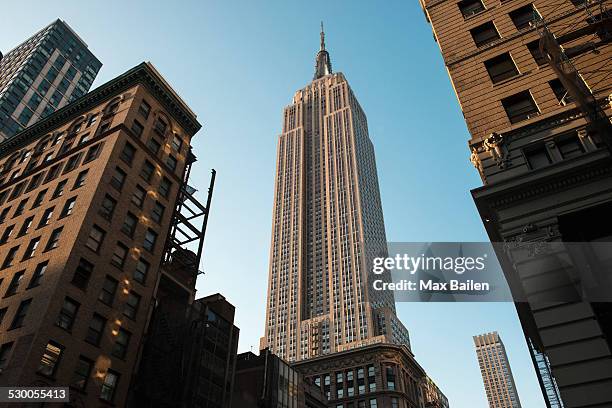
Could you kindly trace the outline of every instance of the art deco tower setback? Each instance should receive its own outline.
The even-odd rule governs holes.
[[[58,19],[7,53],[0,61],[0,141],[14,135],[23,129],[88,92],[102,64],[88,49],[86,44],[65,22]]]
[[[333,73],[329,54],[325,47],[325,38],[322,30],[320,50],[317,54],[314,79],[309,85],[295,93],[292,104],[284,109],[283,131],[278,140],[267,310],[265,337],[260,344],[288,361],[298,361],[373,343],[382,342],[409,345],[408,332],[396,316],[393,295],[370,290],[369,276],[372,257],[387,254],[385,231],[373,147],[369,137],[366,117],[343,73]]]
[[[476,352],[490,408],[520,408],[521,406],[508,359],[504,345],[498,333],[494,332],[481,335],[473,336]]]

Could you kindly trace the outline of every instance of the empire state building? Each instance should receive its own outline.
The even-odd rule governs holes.
[[[366,116],[343,74],[333,72],[329,53],[326,49],[324,32],[321,28],[321,44],[316,59],[314,80],[295,93],[292,103],[284,109],[282,134],[278,138],[275,188],[265,335],[260,343],[285,360],[295,362],[377,343],[388,343],[409,346],[408,332],[396,315],[393,295],[388,292],[377,292],[372,287],[372,258],[387,255],[385,230],[373,146],[369,136]]]

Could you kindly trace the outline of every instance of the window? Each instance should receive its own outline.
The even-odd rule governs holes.
[[[138,137],[141,136],[144,130],[144,128],[142,124],[136,120],[134,120],[134,121],[131,128],[132,132]]]
[[[33,190],[39,186],[42,180],[43,174],[41,173],[39,173],[32,177],[32,178],[26,190],[26,191],[30,191]]]
[[[4,370],[7,366],[8,360],[13,344],[13,342],[3,344],[0,348],[0,370]]]
[[[130,212],[128,212],[124,220],[124,222],[121,228],[121,231],[125,233],[127,235],[131,237],[133,237],[135,231],[137,227],[138,222],[138,218],[133,214]]]
[[[63,195],[65,187],[67,183],[67,180],[63,180],[59,182],[52,196],[52,200],[53,199],[57,198]]]
[[[21,302],[16,312],[10,327],[10,329],[14,329],[18,328],[22,326],[28,311],[29,307],[31,303],[32,299],[31,298]]]
[[[123,187],[126,177],[126,173],[118,167],[116,167],[110,183],[116,190],[121,191]]]
[[[25,182],[23,182],[18,184],[13,188],[13,189],[10,196],[9,195],[9,200],[12,200],[18,197],[23,191],[25,187]]]
[[[85,183],[85,182],[88,172],[88,170],[84,170],[79,173],[72,188],[73,190],[82,187]]]
[[[67,200],[64,206],[60,215],[60,218],[66,217],[72,214],[76,201],[77,197],[76,196]]]
[[[28,200],[27,198],[20,201],[15,211],[14,216],[15,217],[21,215],[25,209]]]
[[[158,117],[155,123],[154,127],[155,131],[159,133],[162,136],[164,136],[166,132],[168,125],[162,118]]]
[[[97,144],[92,146],[87,150],[83,163],[87,163],[94,160],[99,157],[100,154],[102,149],[103,143],[99,143]]]
[[[463,0],[458,3],[458,6],[464,18],[467,18],[480,12],[485,9],[483,4],[481,0]]]
[[[146,282],[146,278],[149,270],[150,265],[147,261],[142,258],[139,258],[133,276],[134,280],[143,284]]]
[[[123,268],[129,249],[128,247],[123,244],[119,242],[118,242],[116,247],[111,258],[111,264],[119,268]]]
[[[172,149],[177,152],[180,152],[183,142],[181,138],[177,135],[175,134],[173,137],[171,145]]]
[[[44,156],[43,161],[43,163],[46,163],[52,160],[53,156],[53,153],[48,153]]]
[[[133,291],[130,291],[127,298],[126,302],[124,306],[123,314],[131,319],[135,320],[138,310],[141,297]]]
[[[48,190],[46,188],[38,193],[32,205],[32,209],[39,207],[41,205]]]
[[[499,34],[497,31],[493,22],[488,22],[484,24],[477,27],[473,28],[470,32],[477,47],[481,47],[490,43],[500,38]]]
[[[162,197],[167,198],[168,198],[169,195],[172,187],[172,184],[168,178],[164,177],[163,177],[160,183],[158,191]]]
[[[524,91],[506,98],[501,101],[504,108],[511,123],[516,123],[530,118],[540,113],[529,91]]]
[[[377,403],[377,399],[376,398],[372,398],[371,400],[370,398],[370,408],[376,408],[378,407]]]
[[[100,315],[94,313],[91,320],[86,334],[85,341],[97,346],[100,342],[106,323],[106,319]]]
[[[157,223],[161,223],[162,218],[165,211],[165,208],[160,202],[156,201],[153,208],[152,207],[151,215],[151,219]]]
[[[117,203],[112,197],[107,194],[105,196],[99,211],[99,214],[104,218],[108,220],[111,220],[115,208]]]
[[[517,29],[520,30],[532,26],[532,24],[540,18],[539,14],[535,9],[532,4],[528,4],[513,11],[509,13],[509,15]]]
[[[124,359],[127,352],[131,335],[129,332],[124,329],[120,328],[116,334],[115,343],[112,350],[112,355]]]
[[[153,164],[147,160],[143,165],[140,175],[145,181],[150,182],[153,175],[155,169]]]
[[[158,153],[161,148],[161,143],[154,138],[152,136],[147,143],[147,147],[154,153]]]
[[[143,248],[150,252],[152,252],[154,249],[157,238],[157,235],[154,230],[148,229],[147,230],[143,244]]]
[[[58,343],[51,341],[49,341],[46,346],[39,365],[37,372],[41,374],[46,376],[53,377],[56,371],[61,359],[64,347]]]
[[[51,235],[49,239],[45,248],[45,251],[48,251],[57,248],[59,244],[59,240],[63,229],[63,227],[59,227],[52,231]]]
[[[149,115],[151,110],[151,106],[145,101],[143,100],[139,107],[138,111],[145,119],[148,118]]]
[[[31,216],[27,218],[26,218],[23,223],[21,228],[18,234],[18,236],[22,236],[27,234],[28,233],[33,221],[34,217],[35,216]]]
[[[4,269],[9,267],[12,266],[14,260],[16,256],[19,246],[14,246],[16,247],[11,248],[7,254],[2,265],[1,269]]]
[[[108,370],[104,379],[101,390],[100,399],[107,401],[112,401],[116,390],[119,379],[119,374],[116,373],[110,370]]]
[[[101,228],[96,225],[94,225],[91,230],[86,243],[85,246],[97,253],[102,245],[105,235],[105,231]]]
[[[131,201],[133,204],[140,208],[142,208],[145,198],[147,193],[145,189],[139,185],[137,185],[132,196]]]
[[[49,225],[54,209],[54,207],[49,207],[51,208],[46,209],[43,214],[37,228],[41,228],[45,226]]]
[[[387,387],[388,390],[395,390],[395,375],[394,371],[392,367],[386,367]]]
[[[530,168],[535,169],[543,167],[548,165],[552,162],[550,157],[544,144],[537,144],[539,145],[532,146],[524,150],[525,155]]]
[[[174,156],[170,155],[169,155],[166,160],[166,166],[172,170],[172,171],[176,170],[177,164],[177,160]]]
[[[88,131],[88,133],[85,133],[80,139],[78,145],[81,145],[87,143],[90,139],[91,141],[91,135]]]
[[[73,276],[72,284],[81,289],[86,289],[94,268],[93,264],[89,262],[83,258],[81,258]]]
[[[518,71],[509,53],[505,53],[489,60],[484,63],[486,68],[493,83],[497,83],[515,76],[518,75]]]
[[[98,115],[97,114],[93,114],[89,119],[87,123],[87,127],[89,127],[95,124],[97,120]]]
[[[45,178],[45,183],[46,183],[56,178],[59,174],[61,168],[61,164],[57,164],[53,166],[52,166],[47,173],[46,177]]]
[[[25,271],[23,270],[18,272],[14,274],[12,279],[8,287],[4,297],[8,297],[13,295],[16,294],[20,283],[23,278]]]
[[[399,398],[393,397],[391,399],[391,408],[399,408],[399,404],[398,399]]]
[[[134,159],[136,151],[136,148],[131,144],[127,142],[126,143],[120,155],[120,159],[126,163],[131,166],[132,163]]]
[[[93,362],[86,357],[80,356],[75,369],[70,385],[75,388],[83,391],[86,387],[93,367]]]
[[[57,319],[56,325],[68,331],[72,329],[80,304],[74,300],[68,297],[66,297],[63,304]]]
[[[583,146],[580,141],[576,135],[572,135],[568,136],[561,136],[556,142],[557,147],[563,159],[567,159],[579,156],[583,154],[585,150]]]
[[[118,281],[115,279],[107,275],[104,282],[103,286],[98,299],[107,305],[112,306],[118,285]]]
[[[48,266],[48,262],[46,261],[37,265],[29,285],[28,287],[35,287],[39,285],[45,273]]]
[[[14,229],[15,225],[11,225],[6,227],[0,239],[0,244],[3,244],[7,242],[10,238]]]
[[[34,257],[37,248],[40,242],[40,237],[37,237],[32,239],[29,243],[23,256],[22,261]]]
[[[7,216],[10,211],[11,208],[9,207],[5,207],[0,213],[0,224],[5,222]]]
[[[567,90],[559,79],[556,79],[549,81],[549,84],[558,101],[560,105],[564,105],[569,102],[570,102],[571,98],[568,94]]]
[[[78,166],[82,153],[80,153],[72,156],[68,159],[65,166],[62,174],[65,174],[73,170]]]

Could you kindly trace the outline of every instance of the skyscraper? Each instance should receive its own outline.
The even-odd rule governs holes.
[[[559,249],[556,253],[578,267],[563,271],[537,266],[531,274],[501,250],[497,254],[516,300],[516,307],[547,406],[554,408],[564,407],[609,406],[612,401],[612,304],[583,296],[582,286],[588,283],[588,270],[610,277],[605,258],[592,256],[594,242],[610,242],[612,234],[612,224],[608,221],[612,206],[611,188],[612,108],[609,97],[612,83],[609,67],[612,56],[612,15],[610,0],[473,0],[420,0],[426,19],[431,25],[471,135],[468,154],[484,184],[471,192],[487,232],[492,242],[531,243]],[[568,295],[546,302],[546,294],[565,288]],[[575,250],[568,247],[570,242],[582,242]]]
[[[396,316],[392,293],[373,291],[370,284],[372,257],[387,255],[386,240],[373,145],[369,137],[366,116],[343,74],[333,73],[330,56],[325,47],[325,36],[321,29],[321,44],[316,59],[314,79],[310,84],[295,93],[292,104],[284,109],[283,131],[278,140],[277,163],[273,217],[266,326],[261,346],[270,348],[273,353],[291,362],[302,360],[379,342],[409,345],[408,332]]]
[[[520,408],[521,406],[509,363],[504,345],[500,337],[497,332],[493,332],[480,335],[474,336],[475,347],[489,405],[490,408]]]
[[[0,141],[14,135],[23,129],[86,93],[90,88],[102,64],[88,49],[85,43],[65,22],[58,19],[0,58]]]

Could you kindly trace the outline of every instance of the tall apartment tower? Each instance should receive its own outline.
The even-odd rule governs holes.
[[[612,83],[609,67],[612,56],[612,15],[609,0],[420,0],[441,52],[470,133],[469,148],[470,159],[481,176],[484,186],[472,190],[472,195],[491,241],[520,243],[545,242],[555,243],[559,257],[567,256],[579,268],[588,266],[580,258],[589,256],[592,271],[609,271],[602,260],[587,254],[588,248],[567,251],[567,242],[611,241],[612,225],[607,221],[612,210],[612,167],[610,157],[612,142],[610,94]],[[579,280],[549,263],[532,274],[518,272],[507,253],[497,253],[516,301],[516,307],[548,407],[610,406],[612,401],[612,302],[597,303],[578,297],[545,302],[539,296],[554,288],[581,293]]]
[[[87,45],[65,22],[58,19],[0,58],[0,141],[10,137],[88,92],[102,64],[88,49]]]
[[[387,342],[409,345],[408,332],[396,316],[393,294],[373,291],[370,286],[370,268],[372,257],[387,254],[385,232],[373,146],[368,134],[366,116],[342,73],[333,73],[322,30],[320,50],[317,55],[314,79],[309,85],[295,93],[292,104],[284,109],[283,131],[278,141],[266,326],[261,348],[267,347],[281,358],[292,362],[340,351],[374,342]]]
[[[191,138],[201,127],[196,116],[149,63],[142,63],[0,144],[0,386],[71,386],[72,406],[99,406],[102,401],[125,407],[129,384],[136,365],[140,343],[150,317],[154,292],[161,278],[160,265],[178,262],[177,250],[167,253],[174,228],[176,208],[184,203],[181,193],[193,158],[190,145]]]
[[[497,332],[473,336],[477,356],[482,376],[489,405],[490,408],[520,408],[521,406],[512,373],[503,342]]]

